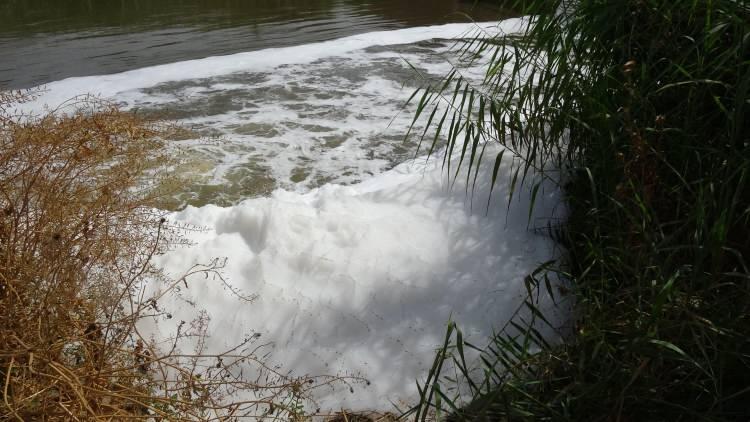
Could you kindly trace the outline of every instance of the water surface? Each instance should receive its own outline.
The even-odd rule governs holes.
[[[486,3],[452,0],[137,0],[1,0],[0,9],[0,88],[25,88],[69,77],[115,73],[148,66],[239,52],[312,43],[367,32],[454,22],[467,22],[471,18],[477,20],[495,20],[509,13]]]

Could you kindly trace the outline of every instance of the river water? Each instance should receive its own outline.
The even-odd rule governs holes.
[[[174,335],[180,322],[207,314],[212,335],[202,347],[205,353],[219,353],[243,338],[262,339],[263,363],[283,374],[358,376],[371,381],[314,390],[306,409],[393,409],[392,404],[412,405],[416,396],[415,379],[423,379],[445,334],[449,317],[461,325],[465,339],[480,345],[512,315],[524,298],[524,277],[557,254],[553,241],[528,230],[528,225],[543,227],[561,215],[559,190],[548,184],[541,185],[531,214],[529,192],[520,188],[509,207],[505,202],[511,177],[507,159],[498,169],[494,191],[489,184],[499,147],[489,142],[475,184],[467,187],[464,172],[451,190],[438,159],[417,158],[418,137],[403,138],[414,116],[414,105],[403,107],[413,91],[459,67],[466,80],[482,81],[482,67],[463,65],[451,48],[456,37],[520,30],[524,19],[498,20],[505,16],[496,8],[451,0],[309,0],[0,0],[0,88],[36,87],[36,99],[19,107],[22,112],[44,112],[80,95],[93,95],[117,103],[125,110],[157,116],[179,123],[167,142],[177,162],[172,170],[184,180],[176,194],[165,201],[173,225],[184,228],[192,247],[173,250],[156,260],[167,275],[177,278],[193,265],[224,257],[223,281],[193,277],[176,297],[158,302],[175,317],[150,321],[140,331],[159,342]],[[437,155],[444,153],[445,137],[437,137]],[[143,293],[146,298],[161,287],[152,282]],[[233,292],[257,298],[250,304],[238,299]],[[434,136],[418,122],[414,133]],[[464,11],[479,20],[496,22],[468,23]],[[243,373],[255,374],[249,362]]]
[[[509,13],[487,3],[452,0],[150,0],[1,0],[0,5],[0,88],[25,88],[69,77],[111,73],[160,64],[261,49],[312,43],[362,33],[452,22],[468,22],[470,17],[476,20],[494,20]]]

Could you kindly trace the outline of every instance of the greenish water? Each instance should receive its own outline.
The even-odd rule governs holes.
[[[469,21],[469,15],[476,20],[494,20],[510,14],[489,3],[453,0],[150,0],[0,0],[0,88],[24,88],[74,76],[116,73],[141,67],[233,53],[317,42],[365,32],[444,23]]]

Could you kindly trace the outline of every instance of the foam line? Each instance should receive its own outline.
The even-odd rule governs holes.
[[[46,84],[46,93],[30,105],[37,109],[44,105],[55,107],[73,97],[84,94],[90,94],[107,98],[115,97],[120,92],[144,88],[165,82],[201,78],[208,78],[240,71],[269,69],[280,65],[308,63],[321,58],[338,55],[376,45],[406,44],[436,38],[450,39],[461,36],[480,27],[489,31],[514,31],[522,25],[523,19],[511,19],[506,21],[475,24],[450,24],[366,33],[324,42],[281,48],[272,48],[262,50],[174,63],[138,69],[116,74],[85,77],[76,77]]]

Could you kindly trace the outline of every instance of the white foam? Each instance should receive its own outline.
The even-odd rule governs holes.
[[[196,277],[182,294],[207,310],[211,318],[209,350],[217,351],[255,331],[274,342],[272,360],[298,375],[359,374],[372,381],[370,386],[357,385],[351,394],[346,387],[319,391],[316,398],[324,409],[389,409],[389,402],[411,401],[416,397],[415,380],[424,376],[445,333],[445,325],[451,317],[459,323],[469,341],[480,344],[517,309],[524,291],[523,277],[556,254],[553,241],[527,230],[528,194],[520,191],[506,214],[508,168],[503,164],[488,215],[484,215],[493,163],[483,164],[473,202],[468,199],[461,181],[450,191],[444,182],[439,160],[420,160],[404,164],[355,186],[328,185],[305,194],[279,190],[270,197],[248,200],[232,207],[190,207],[173,215],[174,221],[206,227],[208,231],[192,235],[193,247],[172,252],[160,259],[160,265],[175,274],[212,257],[228,257],[225,273],[234,288],[260,296],[251,306],[221,289],[221,284]],[[560,192],[551,185],[543,186],[531,221],[532,226],[543,226],[552,218],[559,215]],[[162,333],[174,330],[173,321],[188,320],[197,310],[178,302],[167,306],[175,310],[175,320],[159,322]],[[489,146],[488,157],[496,155],[497,148]]]

